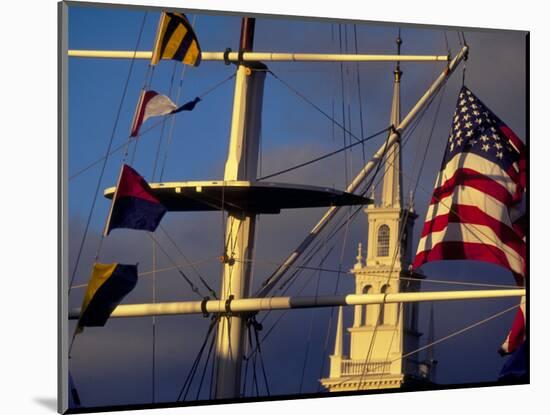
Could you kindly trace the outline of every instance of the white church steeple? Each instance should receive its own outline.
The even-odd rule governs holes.
[[[342,321],[339,314],[334,353],[331,357],[329,377],[321,380],[322,385],[331,391],[361,390],[387,388],[400,388],[409,377],[418,377],[418,366],[413,357],[409,359],[402,357],[406,352],[418,347],[420,335],[417,331],[418,304],[391,304],[354,306],[353,326],[347,329],[351,336],[349,355],[342,352]],[[412,207],[403,207],[400,141],[388,149],[383,169],[384,173],[380,204],[368,206],[365,210],[368,221],[368,236],[365,260],[360,242],[355,265],[351,271],[355,278],[355,294],[380,293],[384,294],[405,291],[419,291],[421,281],[408,271],[411,259],[411,244],[412,230],[416,216]],[[395,128],[400,122],[400,87],[402,73],[398,62],[393,73],[393,93],[390,121]],[[399,34],[396,41],[399,54],[402,42]]]

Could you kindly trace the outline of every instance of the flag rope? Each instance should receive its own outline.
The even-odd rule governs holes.
[[[127,144],[126,140],[125,142],[111,150],[109,153],[102,156],[96,160],[69,176],[68,180],[70,181],[75,178],[79,176],[110,156],[118,152],[124,148]],[[232,75],[215,84],[214,87],[209,88],[206,93],[202,93],[199,97],[203,97],[217,89],[224,84],[233,78],[236,74],[232,74]],[[138,138],[142,137],[144,135],[160,125],[164,120],[160,120],[155,123],[146,129],[145,129],[139,133]],[[176,114],[167,114],[166,117],[172,117]]]
[[[88,216],[84,232],[81,241],[72,274],[70,280],[68,290],[68,295],[70,295],[72,286],[77,272],[81,256],[86,238],[88,233],[91,220],[105,171],[108,159],[122,110],[123,105],[127,92],[134,65],[136,54],[140,44],[148,12],[145,11],[141,24],[138,37],[134,51],[134,55],[131,60],[128,72],[118,108],[105,156],[99,177],[97,183],[95,192]],[[103,242],[104,236],[102,236],[100,240],[95,259],[97,260]]]
[[[358,145],[364,145],[365,142],[370,140],[386,132],[390,131],[392,127],[390,126],[377,132],[354,143],[345,145],[342,147],[336,150],[302,163],[296,165],[261,177],[257,179],[259,181],[274,177],[312,164],[330,157],[334,155],[338,154],[354,147]]]

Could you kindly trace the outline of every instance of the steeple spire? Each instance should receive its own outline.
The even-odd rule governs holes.
[[[386,160],[386,164],[381,201],[381,207],[387,207],[400,208],[403,199],[402,192],[400,142],[396,142],[392,147],[387,150],[388,156]],[[393,127],[397,127],[401,120],[400,97],[400,82],[402,74],[399,61],[397,61],[396,66],[393,72],[394,76],[394,82],[391,111],[390,122]],[[401,47],[402,41],[399,28],[398,38],[396,38],[397,54],[401,55]]]

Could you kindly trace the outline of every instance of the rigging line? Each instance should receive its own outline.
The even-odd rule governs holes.
[[[213,384],[215,376],[216,362],[216,355],[214,355],[212,359],[211,370],[210,376],[209,395],[209,399],[211,400],[213,399],[213,395],[214,389]],[[216,338],[214,335],[214,339]]]
[[[418,125],[420,121],[431,104],[433,97],[432,97],[427,106],[416,120],[410,130],[404,135],[402,148],[404,148]],[[304,263],[308,263],[319,250],[320,248],[319,244],[312,247],[306,255],[306,260],[304,260]],[[344,227],[346,223],[340,224],[342,225],[335,224],[332,232],[328,238],[330,240]],[[278,287],[279,290],[283,288],[288,282],[300,274],[296,272]],[[362,209],[360,206],[348,219],[348,221],[353,220]],[[385,166],[385,171],[392,167],[391,163],[387,160],[389,165]],[[384,154],[379,162],[380,163],[378,167],[384,162]],[[390,148],[390,152],[395,151],[395,147],[391,149]],[[381,179],[379,179],[375,187],[380,183]],[[361,194],[364,194],[368,188],[367,189]]]
[[[201,359],[209,338],[212,333],[214,328],[218,321],[218,319],[215,315],[211,320],[204,339],[202,344],[196,356],[191,368],[177,397],[176,402],[180,400],[185,389],[187,389],[186,396],[189,389],[188,385],[191,384]]]
[[[451,280],[435,280],[431,278],[423,281],[425,283],[431,283],[454,284],[467,286],[501,288],[517,288],[517,285],[501,284],[493,284],[477,282],[471,282]],[[299,265],[294,265],[294,264],[289,267],[299,269],[335,273],[344,272],[337,269]],[[244,263],[247,262],[263,263],[269,265],[277,265],[278,262],[271,260],[264,260],[260,259],[250,260],[246,260],[235,258],[235,261]],[[398,277],[390,277],[393,278],[397,278],[414,281],[418,281],[418,278]],[[79,288],[84,286],[83,284],[78,286],[74,286],[73,288]],[[345,274],[354,274],[351,272],[346,270]],[[157,272],[161,272],[160,268]]]
[[[131,61],[120,101],[106,152],[106,156],[104,160],[100,174],[98,179],[94,196],[88,216],[84,232],[81,241],[72,274],[69,282],[68,293],[70,295],[72,285],[74,281],[79,264],[82,252],[89,228],[91,220],[105,171],[109,153],[111,149],[122,110],[123,105],[128,88],[129,83],[133,70],[136,55],[141,39],[147,15],[145,11],[141,24],[137,41]],[[102,234],[96,256],[96,260],[97,260],[104,237],[103,232]]]
[[[232,342],[231,333],[232,335],[231,326],[231,317],[228,315],[224,316],[227,320],[228,339],[228,343],[229,359],[234,361],[237,357],[238,359],[243,358],[240,356],[234,356],[233,350],[232,347]],[[240,323],[241,322],[237,323],[240,324]]]
[[[230,265],[229,273],[227,278],[228,282],[226,291],[223,294],[223,298],[227,298],[232,292],[232,278],[234,267]],[[231,220],[232,221],[230,226],[231,230],[228,239],[232,238],[231,239],[231,259],[233,259],[234,251],[238,240],[237,236],[233,242],[233,223],[235,219],[232,215]],[[226,252],[224,252],[223,260],[223,264],[229,261]],[[238,234],[242,225],[245,221],[240,221],[237,228],[236,233]],[[222,268],[222,272],[225,272],[224,268]],[[228,242],[229,245],[229,239]]]
[[[340,62],[340,79],[341,101],[342,123],[344,127],[343,131],[343,135],[344,147],[347,147],[346,128],[345,103],[345,92],[344,75],[344,71],[343,62]],[[348,157],[347,152],[344,152],[344,171],[345,187],[349,183],[348,170]],[[339,24],[339,50],[342,54],[342,24]]]
[[[451,50],[449,44],[447,33],[446,29],[445,31],[444,29],[443,32],[445,42],[446,50],[449,56],[451,55]]]
[[[340,225],[336,224],[333,228],[334,229],[328,238],[329,240],[333,238],[349,221],[353,220],[362,209],[362,207],[358,207],[355,211],[350,217],[347,221]],[[381,166],[383,162],[386,161],[385,171],[392,167],[392,164],[389,160],[389,155],[388,153],[386,160],[384,160],[385,155],[383,155],[377,167]],[[309,259],[306,260],[309,261],[313,255],[315,255],[319,250],[319,242],[311,248],[306,256],[309,255]],[[405,146],[411,134],[406,134],[403,140],[402,149]],[[283,287],[288,281],[296,276],[296,272],[284,282],[280,285],[279,289]],[[415,125],[411,129],[410,133],[414,132],[415,129],[418,124],[418,118]],[[383,177],[378,180],[375,186],[376,188],[381,181]],[[394,152],[397,147],[393,147],[389,152]],[[361,194],[366,193],[366,190],[360,193]],[[421,118],[424,114],[422,112]],[[343,219],[341,217],[340,221]]]
[[[126,141],[121,144],[110,151],[109,153],[102,156],[93,162],[84,167],[73,174],[67,179],[70,181],[85,172],[110,156],[118,152],[124,148],[127,145]],[[160,120],[148,128],[140,132],[136,138],[135,136],[135,140],[142,137],[148,132],[152,130],[161,124],[162,124],[163,120]],[[170,114],[166,116],[172,116],[176,114]],[[133,164],[133,158],[132,160],[130,164]]]
[[[155,359],[156,353],[156,316],[152,316],[152,403],[155,403],[155,385],[156,363]],[[155,274],[157,256],[156,255],[156,244],[153,240],[153,250],[152,261],[153,265],[152,284],[152,300],[153,304],[156,303],[156,272]]]
[[[154,67],[149,63],[142,86],[140,93],[140,97],[146,91],[148,83],[150,79],[149,77],[152,76],[153,70],[154,72]],[[131,131],[126,140],[124,148],[125,148],[124,154],[123,156],[122,163],[124,163],[128,155],[129,147],[132,140]],[[129,164],[133,165],[137,146],[137,141],[138,137],[135,137],[136,141],[133,150],[132,157]]]
[[[138,273],[138,277],[144,277],[154,274],[152,273],[157,273],[169,271],[182,267],[185,267],[193,265],[197,265],[202,264],[206,262],[211,262],[219,259],[218,256],[208,258],[204,259],[187,264],[178,264],[174,266],[162,268],[158,268],[154,271],[152,270]],[[80,288],[84,288],[88,286],[88,284],[79,284],[72,287],[74,289]]]
[[[273,324],[270,328],[262,338],[261,343],[265,340],[275,327],[287,313],[290,310],[285,310]],[[298,294],[301,294],[309,284],[315,275],[315,273],[311,273],[305,283],[298,289]],[[334,246],[332,246],[320,261],[320,264],[323,264],[324,262],[329,256],[334,248]],[[273,310],[269,310],[264,316],[260,322],[260,324],[264,324],[265,321],[271,312]],[[291,287],[289,286],[284,289],[283,294]],[[249,354],[249,357],[256,352],[256,349]]]
[[[442,280],[430,278],[422,281],[424,283],[428,283],[452,285],[457,285],[477,287],[496,288],[517,288],[517,285],[501,284],[493,284],[478,282],[471,282],[451,280]],[[290,267],[306,270],[319,271],[333,273],[339,273],[337,269],[322,268],[298,265],[293,265]],[[179,264],[176,266],[156,269],[156,273],[168,271],[187,266],[187,264]],[[277,261],[255,260],[255,262],[265,263],[271,265],[277,265]],[[215,257],[192,263],[195,265],[209,261],[213,261],[219,258]],[[148,272],[139,273],[138,277],[150,276],[154,271],[146,271]],[[86,288],[87,284],[73,285],[73,289]],[[418,281],[418,278],[400,277],[400,279],[414,281]],[[239,259],[234,260],[241,262],[246,262],[246,261]],[[347,274],[351,274],[348,270]],[[399,277],[391,277],[392,279]]]
[[[393,164],[388,155],[384,160],[385,155],[388,150],[391,152],[390,156],[396,150],[397,146],[393,146],[390,150],[386,144],[383,151],[383,154],[377,165],[377,167],[369,183],[364,190],[366,194],[372,186],[377,174],[379,172],[383,162],[390,165],[385,167],[384,173],[386,173],[389,168],[393,167]],[[405,134],[402,140],[402,149],[405,146],[407,141],[413,134],[433,102],[435,95],[433,95],[429,100],[426,106],[415,120],[409,130]],[[382,177],[376,184],[372,189],[373,192],[382,179]]]
[[[352,91],[351,93],[352,85],[352,76],[350,68],[350,65],[345,65],[346,73],[346,80],[347,78],[346,87],[347,93],[346,98],[347,112],[348,128],[351,132],[352,128],[352,120],[351,113],[352,115],[351,107]],[[349,176],[353,175],[353,160],[353,151],[351,148],[349,151]],[[349,46],[348,35],[348,26],[349,25],[345,24],[345,52],[348,53],[349,51],[348,46],[351,50],[351,46]],[[349,141],[351,144],[351,137]],[[361,139],[363,136],[361,133]],[[347,181],[345,185],[348,185]]]
[[[205,288],[206,288],[215,299],[217,299],[216,293],[208,284],[204,278],[195,266],[191,262],[183,252],[182,250],[173,238],[168,232],[165,227],[164,228],[161,223],[159,226],[169,240],[191,269],[195,272]]]
[[[443,86],[438,104],[435,111],[434,118],[428,138],[424,153],[421,162],[419,166],[419,171],[417,175],[413,190],[413,201],[416,194],[420,181],[428,152],[433,136],[433,135],[441,107],[441,106],[446,89],[447,84],[445,83]]]
[[[306,367],[309,355],[309,351],[310,347],[313,328],[313,321],[315,314],[316,316],[317,311],[312,309],[310,312],[310,321],[307,340],[306,343],[306,349],[304,355],[300,384],[299,389],[299,393],[302,393],[303,385],[304,380],[305,376]],[[321,271],[318,271],[318,277],[316,283],[315,293],[315,297],[318,297],[319,288],[321,276]]]
[[[349,166],[348,177],[353,175],[353,149],[350,148],[349,153]],[[352,128],[351,113],[351,107],[349,103],[350,99],[349,94],[347,100],[348,100],[347,109],[348,127],[351,131]],[[347,186],[348,182],[346,181],[345,185]],[[349,141],[351,144],[351,139]]]
[[[127,144],[126,140],[125,142],[111,150],[109,153],[102,156],[95,161],[84,167],[71,175],[68,179],[69,181],[75,178],[86,171],[98,164],[103,160],[108,157],[124,148]],[[160,125],[164,122],[164,118],[169,117],[173,117],[177,114],[167,114],[160,120],[140,132],[137,137],[133,138],[136,140]],[[219,87],[233,78],[236,74],[232,74],[232,75],[217,83],[199,96],[201,99]]]
[[[201,376],[200,381],[195,399],[195,400],[199,400],[200,394],[205,377],[208,366],[212,352],[213,346],[215,342],[216,337],[212,336],[207,356],[203,369]],[[184,395],[184,399],[185,401],[185,397]]]
[[[284,316],[288,314],[289,310],[288,309],[283,311],[271,326],[260,340],[260,344],[263,343],[281,321]],[[300,294],[309,284],[314,277],[315,273],[311,273],[309,277],[303,285],[299,288],[298,294]],[[260,324],[264,324],[267,318],[273,310],[268,310],[260,322]],[[256,346],[248,355],[246,358],[249,359],[258,351]]]
[[[273,324],[270,328],[262,338],[260,343],[262,343],[269,335],[280,321],[284,315],[286,315],[289,310],[285,310]],[[299,288],[298,293],[299,294],[304,291],[304,290],[309,284],[313,277],[314,277],[315,273],[311,273],[309,277],[305,283]],[[332,251],[334,247],[331,247],[325,255],[320,262],[320,264],[324,263],[324,262],[328,257]],[[265,321],[270,314],[272,310],[268,310],[265,314],[260,322],[263,325]],[[254,353],[256,352],[256,348],[248,355],[248,359]],[[289,289],[287,288],[284,292],[285,292]]]
[[[152,65],[149,61],[148,69],[146,73],[145,81],[144,85],[143,90],[149,89],[155,74],[156,65]],[[140,142],[139,138],[143,135],[138,133],[139,134],[135,137],[134,144],[130,161],[130,165],[134,165],[135,158],[137,153],[137,149]],[[125,160],[127,156],[128,152],[128,147],[126,147],[125,153],[122,160]],[[128,146],[130,143],[131,137],[128,137]]]
[[[462,36],[464,46],[465,45],[467,45],[467,41],[466,40],[464,31],[462,31],[460,32]]]
[[[249,347],[249,342],[245,342],[245,350],[243,355],[243,359],[245,362],[244,374],[242,384],[241,397],[245,397],[246,395],[247,386],[248,374],[249,359],[247,358],[249,351],[250,345]],[[249,331],[249,327],[247,327],[246,330]],[[249,340],[249,337],[247,333],[247,337]]]
[[[410,172],[412,172],[416,171],[417,165],[419,169],[422,169],[425,158],[425,156],[421,164],[418,164],[419,158],[420,153],[423,146],[420,142],[417,147],[413,165],[413,167]],[[430,140],[431,142],[431,135],[427,145],[426,146],[424,154],[425,155],[427,154],[427,148],[429,145]],[[431,78],[435,78],[434,77],[436,73],[436,68],[434,68],[432,74]],[[433,128],[435,125],[435,120],[432,125],[432,129],[431,134],[434,134],[433,133]],[[438,112],[441,105],[440,101],[438,108]],[[413,183],[410,179],[409,186]],[[444,86],[445,88],[447,84],[445,82]],[[417,177],[420,177],[420,174],[418,174]],[[415,193],[416,191],[416,186],[415,188]],[[436,116],[434,117],[437,117],[437,113]]]
[[[252,378],[251,382],[253,387],[254,385],[256,392],[256,396],[259,396],[259,388],[257,380],[256,365],[256,359],[257,353],[252,354]],[[250,328],[248,328],[247,333],[250,346],[252,348],[253,344],[252,343],[252,334]]]
[[[374,138],[390,130],[392,126],[389,126],[373,134],[354,143],[346,145],[342,147],[337,150],[330,152],[318,157],[303,163],[298,164],[280,171],[258,178],[257,181],[259,181],[274,177],[309,165],[345,151],[360,144],[364,144],[365,142]]]
[[[361,141],[358,137],[348,130],[340,123],[333,118],[299,91],[294,88],[289,84],[276,75],[272,70],[266,70],[266,72],[270,74],[277,80],[285,86],[292,92],[301,98],[319,112],[326,118],[356,140],[357,141]]]
[[[166,148],[159,178],[159,181],[162,181],[164,174],[167,159],[173,139],[173,135],[175,124],[176,118],[171,118],[170,123],[167,144]],[[181,70],[180,77],[175,102],[178,106],[183,86],[183,81],[186,71],[187,65],[183,64]],[[197,15],[194,15],[191,27],[195,29],[196,25],[195,26]]]
[[[256,344],[260,361],[260,365],[262,370],[262,374],[263,376],[266,389],[267,396],[271,396],[269,386],[268,379],[265,366],[265,362],[264,362],[262,350],[260,346],[260,342],[258,332],[259,330],[256,324],[254,326],[254,332]]]
[[[200,95],[198,97],[202,99],[215,90],[227,82],[236,77],[236,73],[233,73],[217,83],[208,89]]]
[[[227,233],[227,222],[229,218],[229,212],[226,218],[226,213],[224,209],[225,201],[225,176],[224,178],[222,188],[221,209],[220,207],[221,220],[222,252],[222,257],[225,261],[227,258],[227,250],[228,242],[226,239],[230,236]],[[221,261],[221,266],[222,274],[224,271],[224,261]]]
[[[328,236],[327,240],[329,240],[336,236],[341,229],[346,225],[348,221],[352,221],[362,209],[362,207],[358,207],[355,211],[345,222],[339,225],[337,223],[334,225],[332,233]],[[311,247],[305,255],[306,259],[302,262],[305,264],[309,263],[315,255],[319,252],[322,247],[320,242],[318,242]],[[285,280],[278,288],[279,290],[285,287],[288,282],[299,276],[299,272],[297,271]],[[341,221],[344,219],[343,217],[339,220]]]
[[[392,360],[390,363],[400,360],[404,359],[410,356],[428,348],[432,347],[437,344],[447,340],[488,322],[505,314],[519,307],[519,304],[517,304],[476,322],[439,339],[438,339],[431,343],[423,346],[417,349],[412,351]],[[349,378],[345,378],[336,385],[342,384],[351,379]]]
[[[176,268],[181,277],[187,282],[190,287],[192,292],[193,292],[198,296],[202,298],[204,297],[200,291],[181,269],[167,252],[159,242],[154,236],[153,233],[148,232],[148,236],[154,241],[155,241],[158,247],[159,247],[166,257]]]
[[[163,116],[161,128],[158,140],[157,148],[156,153],[153,164],[153,168],[151,177],[151,181],[154,181],[155,173],[156,175],[157,166],[164,137],[164,133],[168,119]],[[171,97],[172,95],[173,88],[176,70],[177,68],[178,62],[174,60],[173,67],[170,82],[170,86],[168,95]],[[174,118],[171,119],[173,125]]]
[[[477,322],[463,328],[459,330],[441,338],[419,348],[403,355],[403,356],[398,359],[394,359],[393,361],[406,358],[423,350],[433,347],[433,346],[472,329],[488,322],[509,312],[520,307],[520,304],[515,305],[503,310]]]

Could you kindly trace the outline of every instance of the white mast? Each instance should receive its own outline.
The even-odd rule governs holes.
[[[225,168],[224,181],[246,180],[255,181],[257,173],[258,155],[264,81],[266,72],[253,70],[259,64],[253,65],[240,63],[237,67],[229,148]],[[229,301],[249,296],[252,264],[255,230],[255,214],[241,211],[228,211],[223,257],[223,273],[219,299]],[[239,315],[220,317],[217,334],[216,347],[216,363],[215,398],[234,398],[239,396],[240,390],[241,369],[245,329],[243,316]],[[240,50],[251,50],[253,45],[254,25],[255,19],[243,17],[241,29]],[[240,258],[239,262],[233,259]]]

